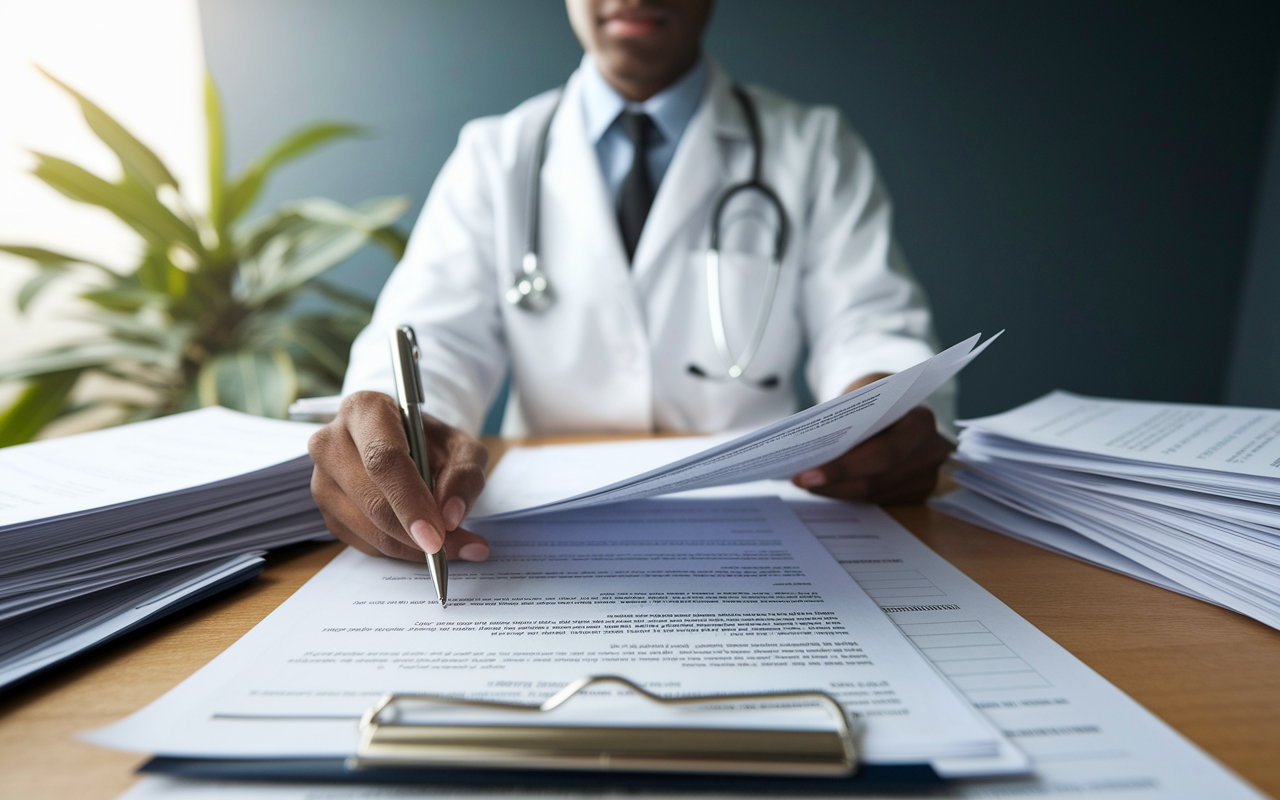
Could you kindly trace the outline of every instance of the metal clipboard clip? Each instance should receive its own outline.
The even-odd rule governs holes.
[[[805,691],[668,698],[651,693],[627,679],[609,674],[579,678],[539,705],[465,699],[430,695],[387,695],[363,714],[358,754],[348,760],[349,768],[406,767],[562,770],[732,774],[801,777],[848,777],[856,771],[858,761],[854,725],[837,700],[825,692]],[[799,730],[778,728],[525,724],[440,724],[403,721],[407,704],[421,703],[532,715],[550,712],[589,687],[604,683],[620,684],[644,699],[663,706],[712,706],[746,703],[783,703],[821,706],[835,718],[832,730]],[[752,714],[752,710],[732,710],[733,714]]]

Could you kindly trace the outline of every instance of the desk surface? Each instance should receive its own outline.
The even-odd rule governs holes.
[[[950,518],[921,506],[890,507],[889,512],[925,543],[1121,689],[1263,791],[1280,797],[1280,633],[1240,615],[1075,561]],[[104,750],[73,740],[74,732],[105,725],[143,707],[196,671],[254,626],[340,551],[339,543],[295,546],[272,556],[262,577],[241,590],[137,634],[46,676],[0,700],[0,797],[39,800],[58,798],[115,798],[135,780],[132,771],[146,757]],[[504,444],[490,443],[496,457]],[[547,438],[529,443],[567,441]]]

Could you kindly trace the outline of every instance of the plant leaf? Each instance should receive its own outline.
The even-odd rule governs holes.
[[[116,340],[139,343],[146,345],[155,345],[176,356],[182,353],[192,336],[193,326],[188,323],[173,323],[163,315],[124,313],[107,310],[84,314],[82,318],[105,327]]]
[[[117,154],[125,171],[141,184],[149,188],[152,194],[161,186],[167,185],[178,189],[178,183],[159,158],[126,129],[99,107],[84,96],[37,65],[36,69],[75,98],[87,123],[93,132]]]
[[[118,288],[112,289],[91,290],[81,293],[81,297],[101,307],[115,311],[134,312],[144,307],[150,306],[162,309],[167,308],[173,300],[168,294],[140,288]]]
[[[347,207],[325,198],[309,198],[284,204],[275,213],[256,223],[246,226],[237,237],[237,248],[243,257],[253,257],[269,242],[282,235],[297,235],[310,229],[317,224],[352,228],[375,234],[397,221],[412,202],[408,196],[390,196],[368,200],[353,207]]]
[[[255,238],[268,237],[255,258],[247,259],[242,269],[246,302],[257,307],[278,300],[350,256],[368,241],[373,232],[386,227],[400,217],[409,204],[409,197],[375,198],[351,209],[331,201],[315,198],[290,204],[273,226],[255,234]],[[288,243],[287,248],[282,249],[281,242]]]
[[[372,235],[373,241],[383,247],[392,257],[397,264],[403,257],[407,247],[408,237],[398,229],[388,226],[374,231]]]
[[[302,286],[308,281],[330,269],[356,252],[367,242],[369,235],[363,231],[317,227],[298,238],[294,245],[274,269],[264,269],[258,286],[251,287],[245,299],[246,303],[253,306],[262,306],[279,299]]]
[[[173,264],[167,253],[153,248],[149,248],[141,263],[135,271],[134,275],[142,287],[152,292],[166,295],[166,299],[176,300],[186,295],[187,285],[187,274]]]
[[[0,251],[5,252],[35,261],[39,264],[52,266],[57,265],[83,264],[97,268],[111,278],[119,278],[118,274],[104,265],[93,261],[52,251],[42,248],[18,245],[0,245]]]
[[[173,243],[183,243],[194,253],[204,255],[204,249],[197,232],[157,200],[122,186],[110,183],[65,160],[34,152],[38,163],[33,171],[35,175],[52,187],[72,199],[106,208],[152,243],[167,248]]]
[[[142,287],[153,292],[163,292],[167,289],[168,283],[167,269],[170,264],[165,253],[155,248],[148,248],[142,261],[133,274],[138,280]]]
[[[220,98],[211,73],[206,69],[204,77],[204,106],[206,123],[209,193],[209,213],[214,229],[218,236],[219,248],[224,247],[227,240],[226,232],[227,220],[224,205],[225,159],[224,129]]]
[[[32,301],[43,289],[53,281],[66,273],[66,267],[42,264],[37,274],[23,285],[19,292],[16,301],[19,312],[25,312]]]
[[[159,347],[130,342],[106,340],[69,345],[38,354],[16,359],[0,364],[0,381],[29,379],[58,372],[100,367],[116,362],[135,362],[166,369],[176,369],[178,361],[174,354]]]
[[[248,166],[245,171],[226,191],[224,224],[229,225],[239,218],[253,204],[270,174],[280,166],[334,140],[367,134],[367,128],[346,123],[319,123],[302,128],[289,135]]]
[[[408,196],[390,196],[367,200],[353,207],[348,207],[329,199],[316,197],[293,201],[282,206],[281,211],[315,223],[366,231],[371,233],[398,220],[411,202]]]
[[[70,370],[44,375],[30,382],[11,406],[0,415],[0,448],[31,441],[47,423],[59,416],[69,395],[80,375],[80,370]]]
[[[314,278],[307,286],[326,298],[355,308],[367,315],[372,314],[375,307],[375,301],[360,294],[345,289],[320,278]]]
[[[304,316],[291,321],[282,333],[291,342],[317,363],[332,380],[341,381],[347,368],[351,346],[355,336],[364,326],[358,322],[352,325],[342,325],[343,319],[317,314]]]
[[[266,351],[244,351],[221,354],[211,359],[201,368],[197,381],[198,398],[202,406],[220,405],[257,415],[284,418],[289,404],[297,398],[297,375],[291,358],[283,348],[276,347]]]

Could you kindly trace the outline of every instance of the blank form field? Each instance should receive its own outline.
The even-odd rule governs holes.
[[[876,600],[909,597],[932,597],[945,596],[945,592],[941,590],[921,573],[914,570],[886,570],[871,572],[849,572],[855,581],[869,596]]]
[[[934,623],[909,623],[898,626],[950,680],[956,687],[965,692],[975,691],[1046,687],[1051,684],[1008,647],[978,620]]]

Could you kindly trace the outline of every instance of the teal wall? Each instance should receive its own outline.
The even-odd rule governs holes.
[[[1265,158],[1249,257],[1242,281],[1226,403],[1280,409],[1280,91],[1278,91],[1271,118],[1270,140]]]
[[[898,237],[934,301],[940,334],[948,344],[977,331],[1008,329],[1007,337],[964,373],[961,414],[993,413],[1057,387],[1100,395],[1198,402],[1254,396],[1280,406],[1280,376],[1272,369],[1269,395],[1232,378],[1231,367],[1280,349],[1274,314],[1239,315],[1241,296],[1260,297],[1255,284],[1271,292],[1270,309],[1280,296],[1280,155],[1266,161],[1280,38],[1280,4],[1256,2],[1026,2],[899,0],[721,0],[708,33],[707,48],[738,80],[763,83],[805,101],[837,104],[869,143],[896,201]],[[267,192],[265,204],[317,193],[350,202],[378,194],[408,193],[420,204],[465,120],[505,111],[526,97],[562,82],[581,55],[557,0],[200,0],[207,57],[226,99],[232,164],[243,162],[287,129],[316,117],[354,120],[375,126],[377,138],[341,145],[286,170]],[[343,284],[375,294],[392,265],[371,251],[340,269]],[[1269,214],[1254,233],[1260,207]]]

